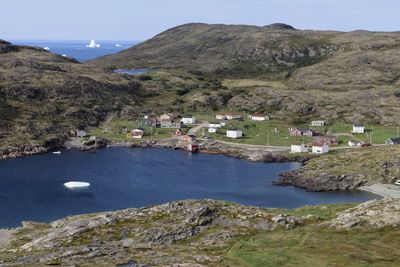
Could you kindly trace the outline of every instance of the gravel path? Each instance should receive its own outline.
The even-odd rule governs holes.
[[[389,184],[375,184],[370,186],[365,186],[358,188],[361,190],[366,191],[383,196],[384,197],[400,198],[400,186]]]

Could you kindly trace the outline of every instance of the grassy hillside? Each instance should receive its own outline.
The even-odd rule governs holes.
[[[20,145],[42,145],[53,139],[63,139],[72,130],[82,129],[91,126],[97,125],[100,121],[104,120],[109,113],[122,111],[128,107],[132,107],[136,103],[137,95],[141,84],[132,78],[106,72],[92,67],[84,66],[73,59],[50,53],[42,49],[13,45],[1,40],[0,47],[0,146],[4,147]]]
[[[183,96],[178,94],[167,106],[174,101],[183,107],[193,111],[216,110],[224,109],[272,113],[278,119],[298,121],[307,121],[314,118],[325,118],[333,121],[360,122],[389,125],[400,125],[400,33],[357,31],[352,32],[312,31],[297,30],[287,25],[275,25],[263,27],[235,25],[186,24],[166,31],[145,42],[117,54],[103,57],[88,63],[107,68],[152,68],[163,69],[166,73],[185,72],[199,80],[214,80],[216,86],[207,86],[188,92]],[[161,103],[164,98],[160,97]]]

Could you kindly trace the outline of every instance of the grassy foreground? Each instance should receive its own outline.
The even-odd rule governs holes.
[[[400,227],[375,230],[355,230],[349,231],[343,230],[339,231],[329,228],[312,225],[296,229],[291,231],[279,230],[269,233],[262,233],[236,242],[228,252],[228,256],[242,266],[336,266],[399,266],[400,262],[400,253],[398,249],[400,241],[392,237],[400,235]]]

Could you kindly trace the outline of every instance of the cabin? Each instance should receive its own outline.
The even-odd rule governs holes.
[[[391,138],[387,139],[385,143],[387,144],[385,145],[399,145],[400,143],[400,137],[395,137],[397,138]]]
[[[183,115],[181,119],[181,122],[185,124],[195,124],[196,122],[196,118],[192,115]]]
[[[222,126],[222,124],[218,122],[210,122],[208,126],[210,128],[221,128]]]
[[[243,132],[239,130],[227,130],[226,132],[226,136],[229,138],[234,138],[234,139],[243,137]]]
[[[87,136],[87,133],[85,131],[81,130],[79,130],[78,132],[77,130],[76,136],[82,138]]]
[[[304,136],[311,137],[315,135],[314,131],[313,131],[310,129],[305,129],[293,127],[291,127],[288,129],[290,137],[291,136]]]
[[[252,114],[251,116],[251,120],[254,121],[261,121],[270,120],[270,116],[262,114]]]
[[[225,120],[226,118],[224,114],[216,114],[216,119],[219,120]]]
[[[329,145],[326,144],[322,142],[314,142],[312,146],[312,153],[315,154],[324,154],[329,152]]]
[[[365,126],[361,124],[354,124],[353,126],[352,133],[357,134],[361,134],[365,132]]]
[[[226,120],[230,120],[241,119],[242,117],[243,116],[239,113],[231,112],[226,113],[224,114],[226,119]]]
[[[348,145],[351,147],[361,147],[363,144],[363,142],[356,140],[350,140],[349,142],[348,140]]]
[[[143,138],[144,134],[144,130],[142,129],[133,129],[135,130],[131,130],[130,133],[130,137],[135,139],[139,139]]]
[[[291,152],[289,153],[304,153],[308,152],[308,147],[305,146],[305,144],[294,144],[292,145],[291,146]]]
[[[179,121],[180,122],[176,122],[169,120],[161,120],[160,122],[161,128],[181,128],[183,127],[183,123]]]
[[[330,146],[338,145],[339,144],[339,140],[338,137],[334,136],[320,136],[316,137],[314,141],[317,142],[321,142],[325,143]]]
[[[175,117],[172,113],[166,113],[161,115],[160,115],[159,119],[160,121],[165,120],[165,121],[170,120],[168,121],[173,121]]]
[[[326,125],[326,122],[323,120],[314,120],[316,121],[311,121],[311,126],[316,127],[322,127]]]
[[[215,128],[208,128],[208,132],[211,133],[216,133],[217,131],[217,129]]]

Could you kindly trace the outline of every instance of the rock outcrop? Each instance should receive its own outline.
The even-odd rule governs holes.
[[[276,215],[265,209],[232,204],[225,202],[209,200],[195,201],[188,201],[179,201],[151,207],[68,217],[48,224],[25,222],[22,228],[17,229],[11,244],[18,245],[17,252],[10,262],[0,262],[3,266],[23,264],[27,265],[48,264],[77,265],[85,263],[107,265],[121,264],[127,262],[141,262],[146,264],[136,266],[177,266],[184,263],[193,266],[204,264],[206,266],[214,262],[221,262],[224,258],[216,252],[227,247],[231,241],[238,237],[260,230],[272,230],[277,228],[290,229],[304,225],[306,218],[281,214]],[[188,253],[182,253],[172,256],[171,251],[180,251],[186,249]],[[184,244],[190,240],[190,247]],[[208,251],[208,247],[213,247],[213,251]]]
[[[278,185],[292,185],[306,189],[310,191],[325,191],[348,190],[353,190],[365,185],[379,184],[392,184],[398,179],[400,172],[400,146],[381,146],[379,147],[373,147],[357,149],[349,149],[339,154],[328,154],[313,158],[308,161],[299,169],[281,174],[283,176],[274,183]]]
[[[336,218],[328,223],[329,226],[334,227],[338,229],[347,229],[364,227],[379,228],[389,226],[396,227],[400,225],[400,199],[384,198],[384,199],[368,201],[355,207],[342,212],[338,214],[337,218]]]

